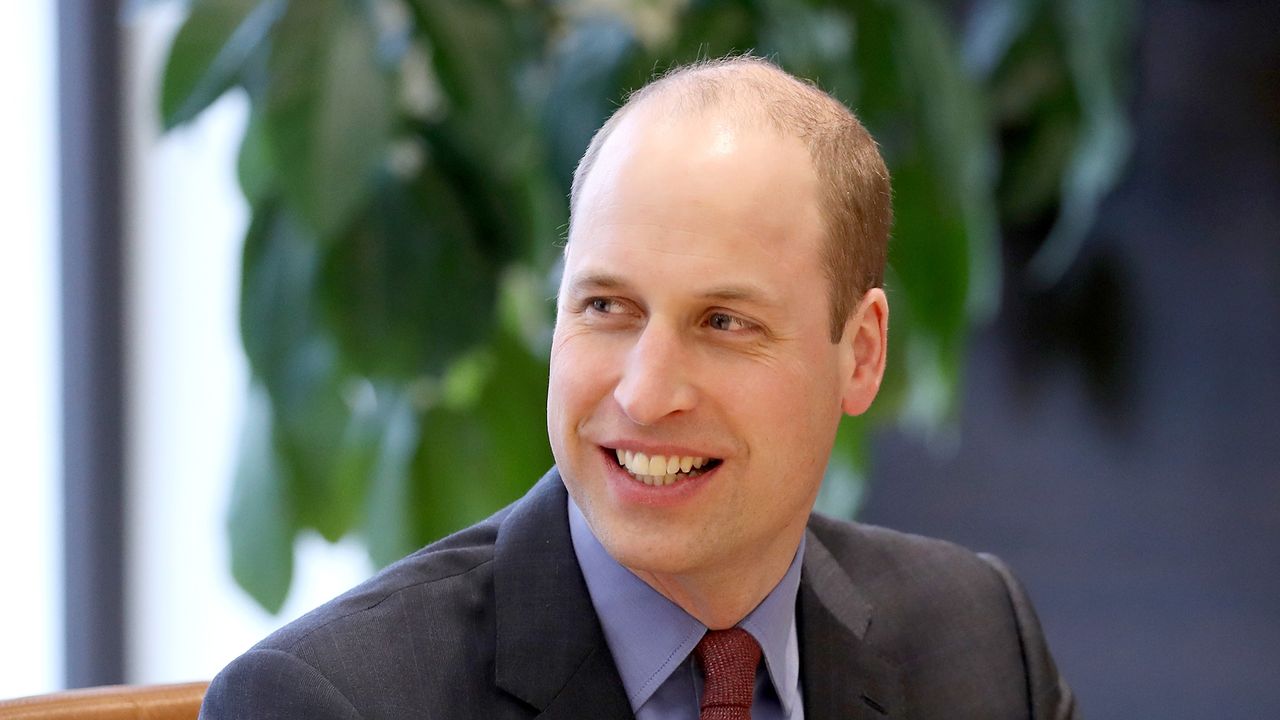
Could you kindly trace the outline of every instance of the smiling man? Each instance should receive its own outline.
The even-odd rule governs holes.
[[[547,427],[557,465],[522,501],[475,527],[428,547],[254,647],[217,677],[206,700],[203,717],[378,718],[412,717],[713,719],[844,718],[1053,719],[1075,717],[1073,698],[1058,676],[1027,598],[1000,561],[940,542],[811,515],[841,416],[868,410],[885,369],[889,307],[881,287],[890,221],[888,176],[872,139],[844,105],[760,59],[745,57],[703,63],[671,72],[633,95],[595,136],[576,173],[551,364]]]

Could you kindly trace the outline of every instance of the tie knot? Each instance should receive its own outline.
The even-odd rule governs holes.
[[[701,704],[701,720],[749,718],[754,691],[756,669],[761,657],[761,648],[755,639],[746,631],[736,627],[726,630],[708,631],[695,648],[695,654],[703,668],[704,686]]]

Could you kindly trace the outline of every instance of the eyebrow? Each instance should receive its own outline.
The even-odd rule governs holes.
[[[627,283],[619,276],[606,273],[592,273],[574,279],[569,286],[569,291],[573,294],[582,294],[590,291],[602,289],[609,290],[626,287]]]
[[[779,303],[773,296],[758,286],[751,284],[727,284],[712,287],[700,293],[699,297],[703,299],[730,301],[743,301],[775,308]],[[599,290],[627,289],[631,285],[620,276],[609,273],[591,273],[574,279],[569,286],[569,292],[575,296]]]

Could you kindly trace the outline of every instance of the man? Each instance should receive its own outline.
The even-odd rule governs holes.
[[[885,367],[888,307],[881,285],[890,220],[888,175],[870,137],[843,105],[758,58],[707,62],[671,73],[632,96],[595,136],[574,177],[570,228],[551,359],[548,430],[557,465],[519,502],[479,525],[427,547],[259,644],[217,676],[204,703],[205,718],[852,718],[1074,718],[1073,698],[1058,676],[1027,598],[1001,563],[941,542],[810,516],[841,415],[863,413],[875,397]]]

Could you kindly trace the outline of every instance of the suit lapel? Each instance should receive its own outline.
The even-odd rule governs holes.
[[[632,713],[580,571],[568,530],[567,497],[558,473],[553,468],[502,522],[495,546],[494,568],[496,629],[495,684],[536,709],[541,720],[565,720],[587,717],[600,720],[633,720]],[[798,632],[801,645],[801,679],[807,720],[878,720],[904,717],[900,670],[863,640],[872,621],[872,606],[813,531],[808,532],[797,607]]]
[[[864,640],[872,619],[872,606],[816,535],[808,531],[798,602],[797,619],[801,645],[801,676],[807,720],[882,720],[886,718],[901,718],[902,696],[900,672],[896,666],[878,653]]]
[[[568,529],[567,496],[557,471],[551,470],[501,523],[495,547],[494,567],[496,630],[495,684],[539,710],[538,718],[592,718],[630,720],[633,716],[579,568]]]

